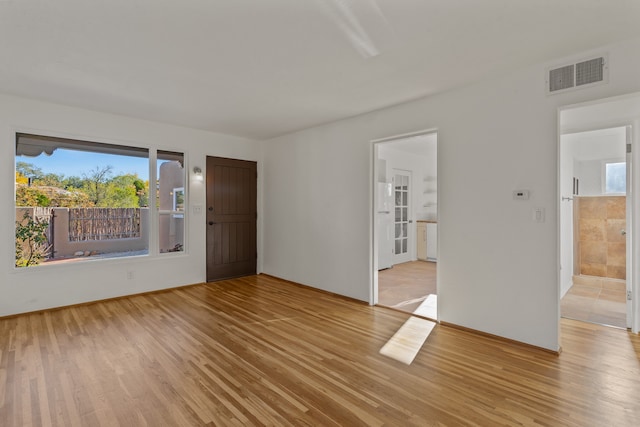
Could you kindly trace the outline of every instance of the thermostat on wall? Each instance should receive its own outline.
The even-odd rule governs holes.
[[[514,200],[528,200],[529,198],[529,190],[516,190],[514,191],[513,192],[513,196]]]

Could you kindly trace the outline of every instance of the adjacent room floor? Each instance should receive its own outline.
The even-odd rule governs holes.
[[[562,317],[617,327],[626,328],[626,284],[624,280],[611,279],[589,276],[574,276],[573,285],[561,301],[561,313]]]
[[[378,304],[382,306],[389,307],[412,313],[431,294],[436,294],[436,263],[424,261],[414,261],[395,265],[392,268],[379,271],[378,282]]]

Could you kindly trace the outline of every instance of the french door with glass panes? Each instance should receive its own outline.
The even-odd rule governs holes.
[[[393,169],[393,176],[394,200],[395,207],[394,212],[394,264],[411,261],[411,251],[413,239],[412,238],[413,234],[411,230],[412,224],[410,204],[411,172],[397,169]]]

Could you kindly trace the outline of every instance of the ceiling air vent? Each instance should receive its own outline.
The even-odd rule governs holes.
[[[550,70],[549,75],[549,91],[552,92],[572,88],[575,86],[574,81],[575,65],[568,65],[566,66]]]
[[[553,68],[548,70],[547,79],[547,92],[550,94],[561,92],[578,88],[607,82],[608,74],[607,59],[605,55],[599,57]]]

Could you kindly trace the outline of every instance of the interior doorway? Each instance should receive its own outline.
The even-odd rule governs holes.
[[[559,236],[560,258],[560,315],[573,319],[630,329],[637,333],[639,328],[638,305],[634,297],[639,264],[634,255],[638,247],[638,237],[634,231],[639,202],[640,176],[634,171],[638,158],[638,128],[640,124],[640,94],[631,94],[562,108],[559,112],[559,200],[560,232]]]
[[[627,205],[631,203],[628,181],[630,174],[630,164],[626,158],[626,144],[630,128],[622,126],[587,131],[563,134],[561,140],[563,188],[561,200],[561,213],[565,215],[563,226],[572,229],[573,263],[566,267],[571,270],[571,285],[564,293],[561,300],[561,315],[568,318],[623,328],[627,327],[626,287],[627,273]],[[570,174],[572,188],[568,188]]]
[[[437,320],[437,135],[434,131],[378,141],[374,145],[375,168],[374,233],[374,281],[374,303]]]

